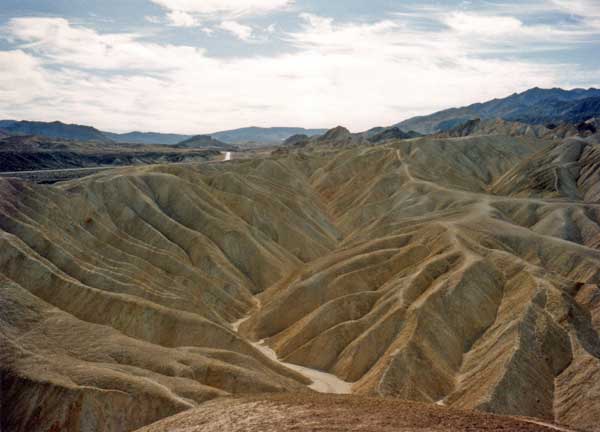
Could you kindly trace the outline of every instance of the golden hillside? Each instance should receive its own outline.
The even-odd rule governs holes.
[[[15,179],[0,179],[0,354],[2,431],[130,431],[186,410],[222,396],[261,393],[295,393],[311,401],[313,389],[432,403],[456,409],[529,417],[591,431],[598,429],[600,414],[600,228],[599,145],[583,140],[547,140],[499,135],[456,138],[422,138],[389,142],[381,146],[335,146],[324,143],[267,157],[212,164],[123,168],[52,186],[38,185]],[[410,403],[398,403],[383,410],[410,411]],[[506,418],[508,430],[543,430],[531,423],[513,429]],[[474,424],[458,422],[446,430],[466,430]],[[406,430],[422,430],[400,422]]]

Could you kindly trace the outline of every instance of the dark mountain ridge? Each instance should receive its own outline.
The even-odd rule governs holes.
[[[91,126],[72,124],[66,124],[60,121],[48,122],[32,121],[0,120],[0,129],[3,135],[33,135],[59,139],[68,139],[82,141],[89,141],[112,142],[123,144],[142,144],[175,145],[199,135],[190,135],[170,133],[144,132],[137,131],[125,133],[117,133],[101,131]],[[209,134],[212,138],[227,144],[243,144],[247,143],[264,144],[279,144],[295,134],[304,134],[308,136],[322,135],[327,129],[309,129],[294,127],[274,127],[270,128],[254,127],[246,127],[232,130],[221,131]]]
[[[39,136],[16,136],[0,137],[0,173],[24,171],[59,170],[100,167],[113,167],[150,164],[192,162],[202,162],[220,155],[221,151],[213,147],[208,148],[192,147],[162,146],[131,144],[119,144],[111,142],[83,141],[50,138]]]
[[[558,88],[548,89],[543,89],[536,87],[521,93],[515,93],[505,98],[491,100],[486,102],[473,104],[464,107],[452,108],[434,113],[430,115],[411,118],[394,125],[404,130],[414,130],[418,132],[427,134],[447,131],[468,121],[478,118],[483,120],[495,118],[532,124],[567,123],[579,123],[600,115],[600,90],[595,88],[566,90]]]
[[[100,131],[94,127],[74,124],[66,124],[59,121],[50,122],[26,121],[2,120],[0,123],[0,128],[10,135],[25,136],[29,135],[44,136],[50,138],[67,139],[81,141],[113,142]]]
[[[308,136],[312,136],[319,135],[327,131],[324,129],[310,129],[287,127],[275,127],[271,128],[251,127],[246,127],[237,129],[215,132],[207,135],[224,143],[231,144],[245,144],[250,143],[277,144],[281,143],[291,136],[298,134],[304,134]],[[102,132],[108,137],[114,141],[120,143],[129,143],[152,144],[174,145],[186,140],[203,135],[190,135],[147,132],[133,132],[121,134],[106,132]]]
[[[133,131],[135,132],[123,133],[123,134],[107,132],[102,132],[105,136],[118,143],[143,144],[151,144],[174,145],[192,137],[192,135],[188,135],[165,133],[147,132]]]
[[[217,132],[209,134],[214,138],[226,143],[235,144],[242,144],[250,142],[273,144],[278,144],[282,143],[288,138],[294,135],[303,134],[310,137],[326,133],[327,129],[308,129],[297,127],[276,127],[266,128],[254,127],[249,127]]]
[[[548,125],[565,123],[578,124],[600,116],[600,88],[566,90],[558,88],[544,89],[536,87],[521,93],[515,93],[507,97],[457,108],[452,108],[434,113],[430,115],[414,117],[387,128],[374,128],[362,134],[367,139],[383,140],[391,138],[408,138],[402,134],[416,135],[413,131],[422,134],[429,134],[448,131],[471,120],[477,119],[486,120],[495,118],[534,125]],[[190,135],[148,132],[132,132],[121,134],[100,131],[94,127],[60,122],[50,122],[3,120],[0,125],[3,134],[14,135],[34,135],[52,138],[86,141],[113,142],[127,144],[150,144],[175,145],[194,137]],[[276,145],[295,135],[304,135],[310,138],[325,134],[327,129],[308,129],[296,127],[246,127],[212,133],[212,138],[223,143],[257,147],[263,145]]]

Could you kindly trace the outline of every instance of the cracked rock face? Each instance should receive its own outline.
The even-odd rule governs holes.
[[[197,166],[153,166],[104,173],[50,187],[0,178],[0,357],[2,425],[5,430],[130,431],[222,396],[256,393],[310,393],[308,378],[268,357],[252,343],[264,339],[282,361],[330,373],[351,384],[352,392],[363,398],[373,396],[443,404],[451,408],[531,417],[597,431],[600,415],[598,372],[600,368],[600,216],[597,145],[590,141],[498,136],[421,138],[372,147],[339,148],[339,141],[308,150],[292,150],[267,158]]]

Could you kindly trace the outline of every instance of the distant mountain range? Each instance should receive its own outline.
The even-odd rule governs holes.
[[[182,141],[173,146],[177,148],[200,149],[214,149],[222,151],[236,151],[240,149],[232,144],[225,143],[212,137],[208,135],[197,135]]]
[[[68,139],[72,140],[83,141],[111,142],[111,140],[100,131],[93,127],[73,124],[67,124],[60,122],[15,121],[13,120],[0,120],[0,129],[11,135],[29,135],[44,136],[50,138]]]
[[[118,134],[107,132],[102,132],[105,136],[116,142],[121,143],[156,144],[170,145],[174,145],[195,137],[204,136],[209,136],[223,143],[230,144],[246,144],[250,143],[279,144],[294,135],[299,134],[310,136],[320,135],[326,132],[326,129],[310,129],[291,127],[274,127],[270,128],[252,127],[245,127],[232,130],[221,131],[204,135],[192,135],[170,134],[147,132],[133,132],[122,134]]]
[[[0,135],[34,135],[52,138],[68,139],[82,141],[88,141],[111,142],[133,144],[146,144],[175,145],[192,138],[202,136],[209,136],[225,144],[245,144],[249,143],[278,144],[295,134],[303,134],[309,136],[319,135],[325,133],[327,129],[310,129],[290,127],[275,127],[271,128],[249,127],[223,131],[207,135],[191,135],[135,131],[121,134],[101,131],[93,127],[59,122],[18,121],[12,120],[0,120]]]
[[[559,88],[543,89],[537,87],[521,93],[516,93],[505,98],[474,104],[464,107],[447,109],[430,115],[414,117],[386,128],[374,128],[359,135],[372,143],[392,138],[403,139],[413,137],[419,134],[431,134],[449,131],[472,120],[499,119],[533,125],[553,126],[563,123],[578,125],[592,118],[600,117],[600,88],[565,90]],[[142,144],[176,145],[190,139],[198,141],[198,137],[209,137],[219,142],[247,148],[263,144],[281,144],[289,138],[294,136],[294,142],[325,134],[327,129],[308,129],[296,127],[274,127],[270,128],[250,127],[221,131],[206,135],[191,135],[149,132],[132,132],[120,134],[102,131],[90,126],[52,122],[0,120],[0,136],[9,135],[33,135],[70,140]]]
[[[174,145],[193,137],[189,135],[148,132],[140,132],[136,131],[122,134],[107,132],[101,132],[108,138],[117,143],[140,144],[151,144],[170,145]]]
[[[325,133],[327,129],[310,129],[286,127],[274,127],[270,128],[252,127],[248,127],[231,130],[221,131],[205,135],[226,144],[245,144],[252,143],[275,144],[280,144],[288,138],[297,134],[303,134],[309,136],[319,135]],[[168,145],[174,145],[195,137],[191,135],[170,134],[147,132],[134,132],[122,134],[118,134],[107,132],[102,132],[112,140],[119,143],[159,144]]]
[[[240,144],[256,142],[277,144],[281,143],[291,136],[301,134],[309,136],[314,136],[324,134],[328,129],[309,129],[293,127],[274,127],[270,128],[250,127],[218,132],[209,134],[215,139],[232,144]]]
[[[413,130],[421,133],[428,134],[447,131],[470,120],[479,119],[483,120],[497,118],[509,121],[515,121],[530,124],[539,124],[543,125],[563,123],[581,123],[591,118],[600,116],[600,90],[595,88],[585,89],[564,90],[559,88],[543,89],[537,87],[521,93],[516,93],[508,97],[470,105],[465,107],[453,108],[437,112],[430,115],[410,118],[395,125],[403,130]]]

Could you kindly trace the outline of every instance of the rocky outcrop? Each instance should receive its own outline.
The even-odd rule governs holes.
[[[197,135],[185,140],[180,142],[173,147],[178,148],[189,148],[187,149],[195,148],[210,149],[214,149],[222,151],[237,151],[240,149],[234,145],[224,143],[208,135]]]
[[[386,128],[374,134],[368,138],[368,142],[377,143],[388,140],[409,139],[418,137],[420,134],[413,132],[405,132],[396,127],[389,127],[391,128]]]
[[[335,144],[340,145],[346,144],[352,141],[353,137],[349,130],[342,126],[338,126],[329,130],[324,134],[317,139],[322,142],[327,142]]]
[[[310,139],[310,137],[304,134],[297,134],[288,138],[283,142],[283,146],[286,147],[292,146],[297,147],[302,147],[307,145]]]
[[[499,119],[489,119],[487,120],[475,119],[468,121],[453,128],[446,132],[436,134],[437,137],[454,137],[481,136],[491,135],[514,136],[524,136],[545,139],[563,139],[571,137],[582,136],[583,128],[569,124],[563,124],[557,125],[551,124],[546,126],[538,125],[532,125],[524,123],[507,121]]]

